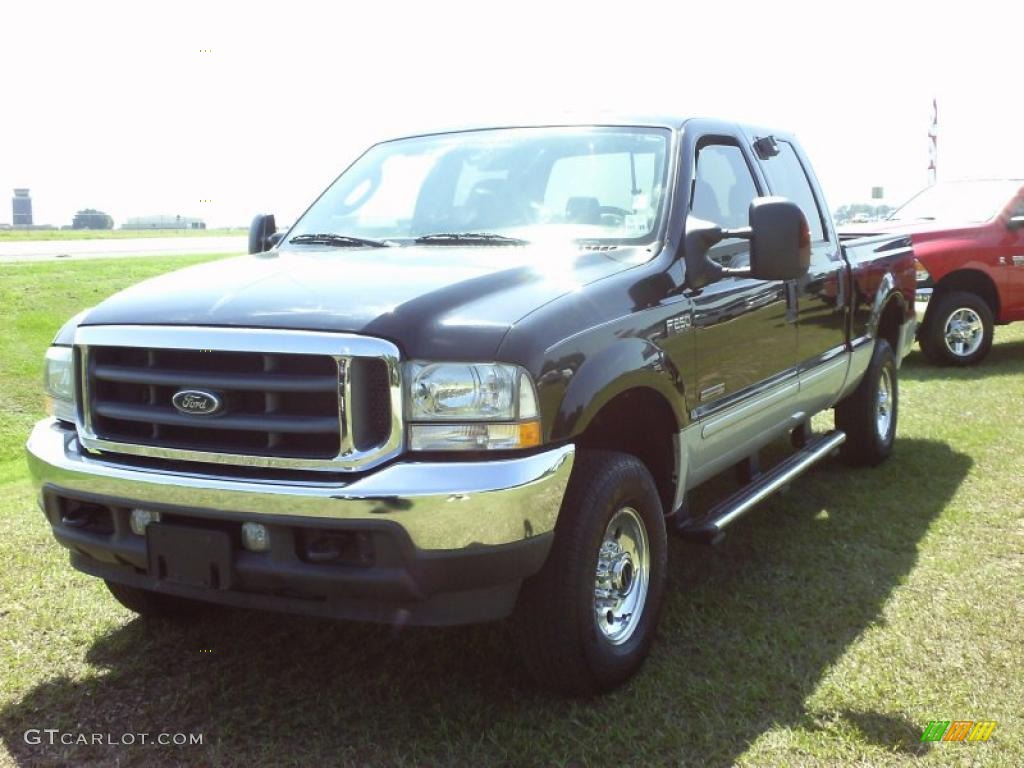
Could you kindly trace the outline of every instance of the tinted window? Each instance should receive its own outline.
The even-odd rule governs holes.
[[[737,228],[749,226],[749,205],[758,193],[748,166],[739,147],[721,144],[708,144],[698,150],[696,165],[696,176],[691,207],[692,215],[719,225],[724,228]]]
[[[825,239],[821,215],[807,176],[791,144],[785,141],[778,141],[779,154],[764,162],[765,172],[773,194],[787,198],[801,208],[807,220],[812,240],[816,241]]]

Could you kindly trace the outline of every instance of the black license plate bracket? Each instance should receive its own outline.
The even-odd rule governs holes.
[[[165,523],[152,523],[146,527],[149,570],[151,576],[157,579],[184,585],[209,589],[227,589],[231,587],[233,574],[231,537],[227,532],[220,530],[169,525]]]

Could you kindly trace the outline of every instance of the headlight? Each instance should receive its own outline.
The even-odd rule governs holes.
[[[517,366],[497,363],[436,363],[414,362],[406,366],[407,397],[407,419],[409,423],[409,445],[411,450],[482,450],[527,448],[540,444],[541,439],[535,388],[528,373]]]
[[[928,283],[931,279],[930,274],[921,262],[915,259],[916,283]]]
[[[73,348],[68,346],[52,346],[47,350],[44,360],[44,389],[48,399],[48,410],[57,418],[64,421],[75,422],[73,359]]]

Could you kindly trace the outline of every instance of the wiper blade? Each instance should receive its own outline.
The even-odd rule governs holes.
[[[432,233],[418,237],[413,241],[417,244],[464,244],[471,245],[484,244],[507,245],[526,245],[528,241],[518,238],[510,237],[494,233],[478,232],[444,232],[442,233]]]
[[[357,247],[361,246],[374,247],[389,247],[390,244],[384,241],[377,240],[333,233],[300,234],[289,239],[289,243],[304,244],[317,244],[341,247]]]

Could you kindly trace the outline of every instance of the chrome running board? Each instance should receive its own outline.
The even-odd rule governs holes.
[[[835,430],[810,441],[802,448],[770,470],[759,475],[728,498],[718,503],[706,514],[697,519],[679,521],[677,531],[682,536],[714,542],[719,541],[724,534],[723,529],[757,504],[787,484],[838,448],[847,439],[844,432]]]

